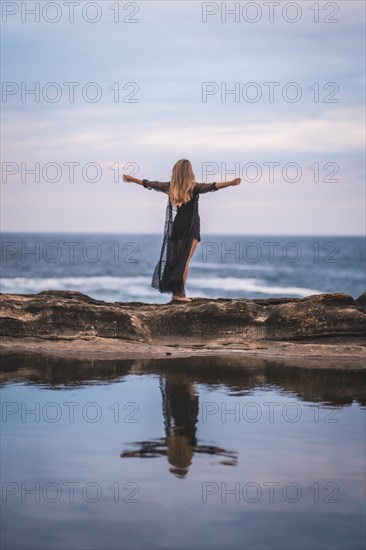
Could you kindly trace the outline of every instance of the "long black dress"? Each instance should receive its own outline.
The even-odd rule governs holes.
[[[201,240],[200,233],[200,219],[198,207],[200,194],[213,191],[217,191],[216,182],[211,184],[201,183],[195,183],[192,194],[192,198],[182,206],[178,207],[172,205],[169,195],[169,190],[170,182],[166,182],[150,181],[145,179],[141,181],[145,188],[163,192],[168,194],[168,202],[166,212],[163,241],[159,260],[154,270],[151,286],[157,289],[162,293],[167,293],[171,292],[178,296],[185,296],[185,291],[183,277],[184,271],[194,239]]]

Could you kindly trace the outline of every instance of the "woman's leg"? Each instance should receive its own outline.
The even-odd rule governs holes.
[[[188,258],[186,264],[183,276],[184,287],[185,286],[187,277],[188,276],[189,264],[192,257],[194,253],[196,248],[199,241],[197,239],[193,239],[193,240],[190,253]]]
[[[197,239],[193,239],[190,252],[188,257],[183,275],[183,289],[184,289],[186,283],[187,275],[188,277],[189,264],[195,250],[199,241]],[[172,298],[173,300],[182,301],[190,301],[191,299],[185,297],[185,291],[183,290],[183,295],[173,294]]]

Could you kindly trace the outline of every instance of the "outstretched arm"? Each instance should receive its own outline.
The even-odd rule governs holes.
[[[154,190],[163,192],[168,193],[170,183],[166,182],[150,181],[146,179],[141,180],[137,178],[131,177],[133,176],[123,175],[123,180],[127,182],[133,182],[142,185],[149,190],[154,189]]]
[[[239,185],[241,182],[241,178],[236,178],[236,179],[226,182],[216,182],[216,188],[219,189],[226,188],[224,187]]]
[[[195,188],[196,192],[202,194],[202,193],[206,193],[212,191],[216,191],[223,188],[234,185],[238,185],[241,181],[241,180],[242,179],[238,178],[231,181],[225,182],[215,182],[211,184],[201,183],[196,183]]]
[[[127,182],[131,182],[136,183],[142,185],[142,180],[137,178],[131,177],[133,176],[125,175],[124,173],[123,177],[123,181]]]

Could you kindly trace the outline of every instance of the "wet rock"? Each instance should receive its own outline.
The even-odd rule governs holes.
[[[239,344],[254,340],[303,341],[314,342],[326,338],[333,338],[333,342],[346,339],[349,344],[354,337],[359,345],[366,334],[366,292],[355,301],[349,294],[335,293],[315,295],[304,298],[228,299],[209,299],[197,298],[188,303],[146,304],[139,302],[122,303],[116,302],[110,303],[92,298],[79,292],[53,290],[31,295],[20,295],[0,294],[1,307],[0,332],[2,339],[11,338],[15,339],[34,338],[42,340],[90,340],[94,338],[127,342],[158,344],[171,343],[177,345],[214,343],[218,345]]]

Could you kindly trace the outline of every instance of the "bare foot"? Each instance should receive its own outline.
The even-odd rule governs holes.
[[[191,301],[191,298],[184,297],[178,296],[173,296],[172,298],[172,302],[173,301],[188,302]]]

